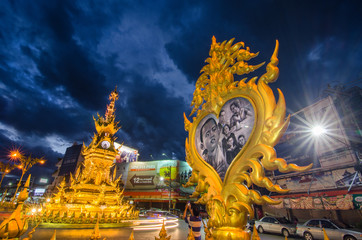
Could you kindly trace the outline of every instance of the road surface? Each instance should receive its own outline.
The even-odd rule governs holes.
[[[88,240],[93,232],[93,229],[56,229],[56,238],[62,240]],[[104,229],[100,228],[101,239],[114,240],[128,240],[130,235],[132,231],[132,228],[116,228]],[[167,229],[167,234],[171,236],[171,240],[187,240],[188,228],[187,224],[183,220],[178,220],[179,226],[175,228],[171,229]],[[160,237],[159,236],[160,229],[156,230],[152,230],[134,231],[134,236],[135,240],[154,240],[156,235],[156,237]],[[54,233],[54,229],[37,228],[33,234],[33,240],[49,240]],[[282,235],[264,234],[259,234],[261,240],[283,240],[285,239]],[[203,228],[202,230],[202,239],[205,239]],[[289,240],[295,240],[295,238],[290,237]],[[30,226],[28,231],[32,230]],[[23,235],[22,238],[23,238],[27,235]]]

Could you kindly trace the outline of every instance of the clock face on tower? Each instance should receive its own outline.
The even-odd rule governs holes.
[[[101,147],[104,149],[108,149],[110,146],[111,145],[109,141],[102,141],[101,143]]]

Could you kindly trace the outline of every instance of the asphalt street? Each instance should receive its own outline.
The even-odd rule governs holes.
[[[94,229],[56,229],[56,239],[65,240],[85,240],[89,239]],[[104,229],[100,228],[101,239],[114,240],[128,240],[132,232],[132,228],[114,228]],[[171,240],[187,240],[188,229],[187,224],[183,221],[179,219],[179,226],[175,228],[171,229],[167,229],[167,234],[171,236]],[[134,231],[134,240],[153,240],[159,236],[160,229],[156,230],[152,230]],[[52,236],[54,232],[54,229],[37,228],[33,234],[33,239],[38,240],[49,240]],[[283,240],[285,239],[282,235],[263,234],[259,234],[261,240]],[[203,228],[202,230],[202,239],[205,239]],[[295,240],[295,238],[290,237],[289,240]],[[30,226],[28,232],[32,229]],[[25,234],[23,237],[27,235]]]

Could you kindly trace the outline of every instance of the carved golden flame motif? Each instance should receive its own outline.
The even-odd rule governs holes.
[[[249,47],[245,47],[243,42],[233,43],[234,39],[220,43],[213,36],[210,51],[201,75],[197,81],[192,103],[193,109],[190,116],[196,113],[191,122],[184,114],[185,128],[189,134],[185,145],[187,162],[194,169],[187,185],[197,185],[192,197],[200,197],[198,202],[206,205],[210,217],[208,225],[214,239],[228,238],[233,239],[250,239],[250,231],[245,229],[248,218],[253,218],[254,212],[253,204],[278,204],[279,202],[261,194],[257,191],[248,189],[254,184],[273,192],[284,193],[288,191],[273,183],[265,174],[265,170],[278,170],[284,173],[292,171],[305,171],[313,166],[299,167],[294,164],[287,164],[285,160],[277,157],[274,147],[282,136],[289,124],[289,116],[285,119],[286,109],[284,97],[282,93],[278,88],[279,98],[277,103],[273,93],[268,84],[276,81],[279,74],[277,53],[278,53],[279,44],[277,40],[274,52],[266,68],[266,73],[259,78],[255,76],[249,80],[245,78],[238,81],[234,81],[234,75],[242,75],[251,73],[265,64],[251,65],[246,62],[255,57],[259,53],[251,53]]]

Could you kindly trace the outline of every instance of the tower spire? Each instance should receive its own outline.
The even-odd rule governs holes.
[[[106,122],[107,122],[114,117],[115,107],[115,101],[118,100],[118,96],[119,96],[117,89],[117,86],[116,86],[114,91],[109,95],[110,104],[108,105],[107,106],[106,115],[105,113],[105,118]]]
[[[96,129],[96,132],[89,146],[84,148],[83,153],[85,155],[92,149],[100,148],[101,149],[105,149],[112,152],[114,158],[118,151],[114,147],[114,142],[117,138],[113,135],[121,128],[117,126],[119,122],[115,122],[115,102],[118,98],[117,86],[114,91],[110,93],[109,98],[110,102],[107,106],[107,109],[104,117],[97,114],[97,119],[93,117]]]

